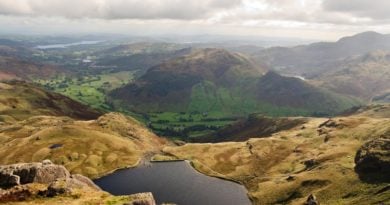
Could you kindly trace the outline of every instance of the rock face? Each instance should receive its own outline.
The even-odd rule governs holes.
[[[40,163],[28,163],[0,166],[0,203],[30,200],[39,196],[40,199],[44,199],[41,197],[54,197],[58,195],[69,196],[70,198],[79,192],[76,190],[83,190],[83,192],[88,192],[93,196],[113,197],[104,192],[88,178],[79,174],[71,175],[67,169],[60,165],[54,165],[50,160],[45,160]],[[127,201],[123,204],[132,205],[157,205],[152,194],[153,193],[141,193],[139,194],[129,195]],[[84,199],[90,204],[102,204],[102,201],[94,202],[90,202],[88,199]],[[51,202],[48,204],[64,204],[61,202]],[[83,201],[83,195],[77,196],[80,197]],[[79,202],[75,202],[75,204],[79,204]]]
[[[389,135],[383,136],[377,139],[372,140],[363,145],[358,151],[355,157],[355,164],[356,162],[355,170],[359,175],[359,177],[363,180],[370,182],[380,181],[381,182],[390,182],[390,133]]]
[[[156,205],[154,198],[152,194],[153,193],[147,192],[149,193],[142,193],[130,195],[130,197],[132,201],[130,202],[125,203],[124,205]]]
[[[59,165],[55,165],[48,160],[45,160],[41,163],[29,163],[9,165],[0,166],[0,188],[9,188],[18,185],[26,184],[31,183],[37,183],[48,184],[54,181],[59,178],[69,178],[70,174],[66,168]]]
[[[84,176],[76,174],[77,175],[71,175],[67,169],[63,166],[54,164],[49,160],[45,160],[40,163],[27,163],[10,165],[6,165],[0,166],[0,188],[5,189],[11,188],[16,186],[28,184],[32,183],[47,184],[48,186],[48,195],[54,196],[56,192],[60,194],[65,193],[74,188],[80,188],[87,187],[91,188],[95,190],[100,190],[100,188],[96,185],[88,178]]]

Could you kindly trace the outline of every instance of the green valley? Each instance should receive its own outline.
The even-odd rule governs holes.
[[[125,84],[130,82],[134,79],[134,75],[135,71],[120,71],[122,72],[111,73],[92,75],[81,76],[77,77],[67,76],[59,76],[53,79],[38,79],[34,81],[41,85],[50,90],[60,93],[73,99],[88,105],[94,108],[105,110],[109,110],[111,109],[109,105],[107,105],[105,98],[106,93]]]

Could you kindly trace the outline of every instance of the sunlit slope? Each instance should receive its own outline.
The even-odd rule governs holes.
[[[69,98],[56,93],[46,91],[43,89],[34,85],[22,82],[14,82],[12,83],[0,83],[0,115],[3,118],[9,117],[21,120],[37,115],[44,115],[67,116],[79,119],[94,119],[101,115],[101,113]]]
[[[339,117],[331,119],[319,118],[311,118],[305,123],[294,128],[275,133],[271,137],[259,138],[254,134],[252,139],[242,142],[228,142],[213,144],[188,144],[177,147],[165,147],[164,152],[171,158],[187,159],[193,161],[196,168],[206,174],[233,179],[244,184],[255,204],[302,204],[310,193],[314,193],[321,204],[378,204],[390,201],[390,194],[388,190],[388,178],[379,176],[386,176],[389,170],[388,150],[390,133],[390,118],[372,118],[361,114],[345,117]],[[358,157],[357,153],[366,142],[365,148]],[[360,169],[355,171],[358,162]]]
[[[95,120],[87,121],[79,121],[66,117],[35,116],[22,121],[0,124],[0,164],[9,164],[21,162],[34,162],[41,161],[45,159],[51,159],[54,163],[63,165],[73,173],[79,173],[94,178],[108,173],[116,169],[132,166],[136,166],[146,155],[159,152],[160,146],[166,142],[152,133],[137,121],[117,113],[110,113],[102,116]]]

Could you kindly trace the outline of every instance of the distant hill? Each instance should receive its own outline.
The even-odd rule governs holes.
[[[147,73],[134,82],[111,92],[112,102],[117,105],[124,105],[137,112],[212,112],[222,115],[244,115],[255,112],[259,112],[269,115],[293,115],[334,114],[357,104],[356,100],[338,95],[324,89],[317,88],[297,78],[285,77],[273,72],[269,72],[264,75],[268,68],[256,67],[254,63],[246,57],[237,53],[232,53],[222,49],[198,49],[190,54],[158,65],[149,69]]]
[[[326,115],[329,113],[335,114],[340,111],[347,109],[352,105],[359,105],[359,100],[341,95],[322,88],[317,87],[295,77],[284,77],[272,71],[261,77],[256,85],[256,95],[257,99],[274,105],[282,106],[286,106],[298,109],[303,109],[310,110],[317,115]]]
[[[137,53],[129,55],[121,56],[115,56],[105,57],[101,59],[98,63],[98,65],[107,66],[114,67],[112,68],[116,71],[141,70],[143,74],[149,68],[157,65],[165,61],[179,57],[191,53],[191,48],[178,49],[180,50],[159,52],[143,53]]]
[[[199,101],[206,101],[201,103],[207,104],[203,111],[211,110],[210,104],[215,104],[217,99],[221,97],[222,88],[230,89],[239,85],[242,79],[261,75],[261,69],[255,68],[251,62],[243,56],[220,49],[199,49],[190,54],[158,65],[149,69],[147,73],[139,78],[136,82],[114,91],[111,95],[113,97],[129,103],[137,110],[148,111],[186,111],[190,109],[195,109],[196,105],[191,105],[192,102]]]
[[[378,51],[347,58],[330,64],[326,66],[328,69],[316,77],[315,80],[320,81],[320,86],[325,87],[340,93],[358,97],[368,101],[372,100],[386,102],[386,99],[390,92],[390,51]]]
[[[390,51],[390,35],[385,35],[374,32],[365,32],[352,36],[342,38],[336,42],[325,42],[315,43],[308,45],[292,47],[275,47],[263,50],[253,54],[253,58],[259,61],[264,62],[275,69],[287,73],[301,75],[311,78],[331,68],[322,66],[325,64],[351,56],[360,55],[379,50]]]
[[[0,45],[3,46],[20,46],[24,45],[24,44],[18,41],[11,40],[7,39],[0,39]]]
[[[35,78],[47,78],[55,76],[55,75],[65,73],[65,71],[55,66],[47,64],[39,63],[21,59],[16,57],[10,57],[0,56],[0,81],[5,80],[20,79],[27,80],[31,80]]]
[[[170,43],[147,42],[146,42],[136,42],[138,43],[123,44],[119,45],[99,51],[95,52],[94,56],[95,55],[99,55],[122,56],[128,56],[136,54],[149,53],[157,53],[170,52],[186,48],[188,48],[188,46],[178,44]]]
[[[7,119],[10,117],[18,120],[22,120],[37,115],[66,116],[78,119],[95,119],[102,114],[101,113],[69,98],[62,95],[46,91],[43,89],[27,83],[21,82],[15,82],[11,83],[0,83],[0,121]]]

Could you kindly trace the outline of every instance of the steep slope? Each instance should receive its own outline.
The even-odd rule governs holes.
[[[0,115],[2,119],[1,121],[10,117],[16,119],[20,120],[28,118],[32,116],[39,115],[67,116],[78,119],[94,119],[101,115],[101,113],[71,99],[62,95],[46,91],[43,89],[28,83],[20,82],[15,82],[11,83],[0,83]]]
[[[351,116],[351,115],[367,117],[376,118],[390,118],[390,103],[386,103],[388,104],[372,104],[364,106],[354,108],[344,114],[346,116]]]
[[[190,143],[180,146],[167,146],[163,150],[169,158],[191,160],[195,168],[206,174],[238,181],[244,184],[255,204],[304,204],[309,194],[315,194],[320,204],[344,204],[348,205],[385,204],[390,200],[390,194],[388,190],[388,176],[389,160],[388,139],[390,132],[390,118],[374,118],[358,115],[345,117],[337,117],[332,119],[318,118],[306,118],[307,122],[300,126],[278,132],[267,138],[257,138],[254,133],[253,138],[243,142],[228,142],[213,144],[194,144]],[[373,168],[382,175],[376,175],[374,182],[371,174]],[[258,137],[262,137],[261,131]],[[244,127],[242,133],[246,132]]]
[[[279,132],[283,130],[288,130],[303,124],[307,122],[307,119],[303,118],[271,118],[257,115],[253,114],[246,118],[238,121],[229,125],[212,133],[207,135],[194,138],[194,142],[223,142],[232,141],[236,142],[245,141],[253,137],[268,137],[275,133]]]
[[[316,43],[308,45],[289,48],[285,47],[276,47],[260,51],[252,56],[259,61],[268,63],[272,67],[280,71],[291,74],[302,75],[311,78],[331,68],[323,67],[324,64],[345,58],[350,56],[359,55],[378,50],[390,51],[390,35],[385,35],[374,32],[365,32],[353,36],[341,38],[340,40],[336,42]]]
[[[326,90],[317,88],[297,78],[287,77],[271,72],[261,75],[267,69],[255,67],[253,63],[244,56],[221,49],[199,49],[188,55],[161,64],[149,69],[147,73],[133,83],[113,91],[110,95],[115,106],[122,105],[134,111],[143,113],[154,112],[188,112],[207,113],[218,116],[242,116],[255,112],[259,112],[268,115],[332,115],[359,104],[357,100],[339,95]]]
[[[36,63],[31,61],[21,59],[17,57],[12,57],[0,56],[0,81],[5,80],[20,79],[27,80],[31,80],[35,78],[47,78],[52,77],[56,75],[67,73],[57,67],[52,65]]]
[[[353,106],[359,105],[359,100],[336,94],[325,89],[318,88],[298,78],[282,76],[272,71],[260,78],[256,86],[256,95],[259,100],[275,105],[307,110],[316,115],[321,115],[336,114]]]
[[[35,162],[49,159],[58,164],[64,165],[70,172],[80,174],[94,178],[101,176],[117,169],[134,166],[138,165],[145,156],[151,153],[158,153],[165,140],[156,136],[135,120],[117,113],[110,113],[102,116],[95,120],[87,121],[79,121],[66,117],[44,116],[35,116],[22,121],[0,124],[0,164],[9,164],[21,162]]]
[[[149,69],[148,72],[135,82],[124,87],[114,91],[111,96],[130,104],[133,109],[140,111],[173,111],[177,112],[182,111],[191,110],[192,103],[195,96],[193,94],[198,90],[201,94],[208,95],[202,91],[203,86],[208,86],[208,92],[221,92],[220,88],[232,89],[236,86],[240,86],[243,81],[254,76],[259,76],[262,71],[254,66],[248,59],[238,54],[233,53],[220,49],[199,49],[190,54],[158,65]],[[213,99],[219,93],[209,93]]]
[[[316,80],[321,81],[320,86],[325,87],[337,92],[361,98],[367,101],[373,100],[376,101],[386,101],[386,97],[390,92],[390,51],[377,51],[375,52],[371,52],[366,54],[348,58],[326,65],[328,69],[316,77]]]

